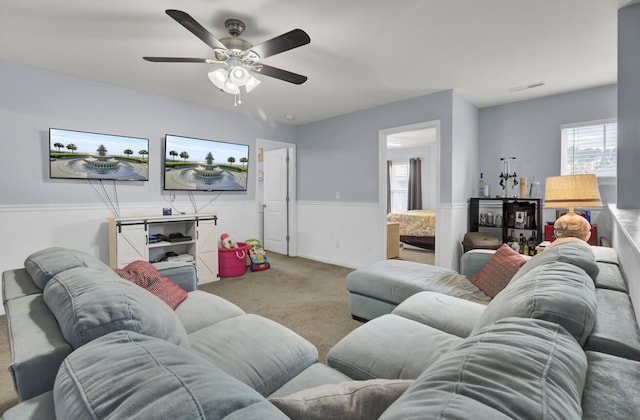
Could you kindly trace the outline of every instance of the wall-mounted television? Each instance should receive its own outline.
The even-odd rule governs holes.
[[[164,157],[164,190],[205,191],[246,191],[249,156],[249,145],[171,135],[167,134],[165,138]]]
[[[65,179],[86,179],[128,181],[149,181],[149,140],[145,138],[140,138],[61,129],[49,128],[49,160],[50,178]]]

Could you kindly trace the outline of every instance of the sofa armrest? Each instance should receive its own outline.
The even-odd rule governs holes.
[[[27,400],[52,389],[59,366],[62,362],[73,350],[65,340],[56,320],[49,310],[41,294],[34,294],[13,299],[5,304],[12,360],[8,370],[12,376],[19,401]]]
[[[477,272],[481,270],[488,260],[495,252],[495,250],[481,249],[472,249],[463,254],[461,258],[460,265],[460,274],[464,275],[466,276]]]
[[[162,262],[154,264],[160,273],[162,275],[171,279],[186,291],[189,292],[197,290],[197,272],[194,265],[190,264],[167,262]]]

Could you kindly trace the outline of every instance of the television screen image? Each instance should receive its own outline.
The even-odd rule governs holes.
[[[148,181],[149,175],[149,139],[50,128],[49,133],[49,156],[50,178],[67,179],[85,179],[131,181]]]
[[[240,144],[171,135],[166,134],[165,139],[164,164],[164,190],[206,191],[247,191],[247,179],[249,146]]]

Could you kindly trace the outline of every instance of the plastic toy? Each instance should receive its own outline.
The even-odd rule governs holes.
[[[236,247],[236,244],[232,237],[230,237],[227,233],[223,233],[221,236],[221,244],[223,248],[227,248],[227,249]]]
[[[249,245],[249,255],[251,262],[250,268],[252,272],[265,270],[270,268],[270,264],[267,260],[266,253],[259,240],[255,239],[248,239],[244,242]]]

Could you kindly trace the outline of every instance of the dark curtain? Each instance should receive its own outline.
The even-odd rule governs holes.
[[[391,177],[392,161],[388,160],[387,163],[387,213],[388,215],[391,211],[391,185],[390,187],[391,181]]]
[[[409,162],[409,171],[408,194],[408,203],[407,210],[417,210],[422,209],[422,201],[421,168],[421,158],[412,158]]]

